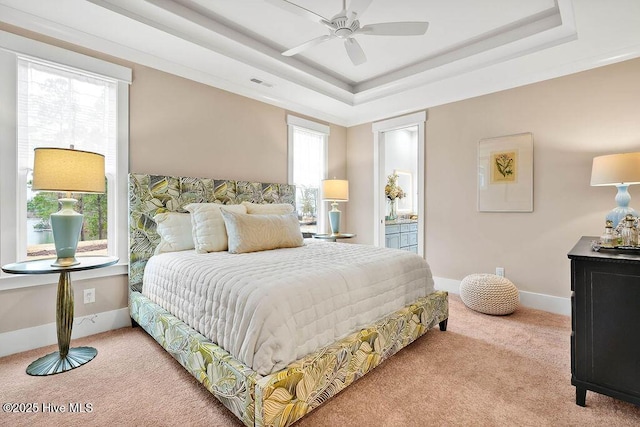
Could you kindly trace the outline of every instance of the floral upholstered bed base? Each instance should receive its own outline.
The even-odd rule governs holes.
[[[432,328],[448,318],[448,301],[446,292],[438,291],[390,315],[368,328],[364,329],[289,365],[286,369],[263,377],[234,358],[228,353],[138,292],[130,292],[130,305],[131,317],[142,327],[247,426],[288,426],[323,403],[385,360]]]

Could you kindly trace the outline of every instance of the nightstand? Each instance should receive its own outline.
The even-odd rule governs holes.
[[[97,349],[90,347],[69,348],[74,316],[74,296],[70,276],[72,272],[101,268],[117,263],[119,258],[106,256],[76,257],[80,264],[66,267],[52,266],[55,258],[14,263],[3,266],[2,270],[7,273],[18,274],[41,274],[60,273],[57,292],[56,317],[58,346],[59,350],[40,358],[29,365],[26,370],[29,375],[40,376],[50,375],[67,371],[87,363],[97,355]]]
[[[640,406],[640,332],[637,326],[640,322],[640,255],[612,249],[596,252],[591,249],[591,242],[598,237],[582,237],[567,256],[571,259],[571,288],[572,322],[571,345],[571,384],[576,387],[576,405],[586,406],[586,391],[592,391],[626,401]]]
[[[357,236],[355,235],[357,234],[345,233],[335,234],[337,235],[329,234],[316,234],[313,236],[315,239],[319,239],[324,240],[331,242],[336,242],[338,238],[339,239],[349,239]]]

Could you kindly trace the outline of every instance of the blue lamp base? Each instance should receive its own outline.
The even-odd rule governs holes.
[[[73,210],[76,200],[69,198],[64,198],[59,200],[62,206],[59,211],[50,215],[50,219],[56,251],[57,260],[50,265],[54,266],[65,267],[79,264],[79,262],[75,257],[77,247],[83,222],[83,215]]]
[[[340,219],[341,211],[337,209],[338,204],[336,203],[338,202],[334,202],[330,205],[332,205],[332,210],[328,212],[329,216],[330,223],[332,231],[332,235],[339,235],[340,233],[339,229],[340,227]]]
[[[617,207],[612,210],[606,215],[606,220],[611,220],[614,228],[622,221],[623,221],[626,215],[630,214],[635,217],[639,217],[639,213],[634,209],[629,206],[630,201],[631,197],[628,191],[628,184],[618,184],[616,186],[618,190],[615,199]]]

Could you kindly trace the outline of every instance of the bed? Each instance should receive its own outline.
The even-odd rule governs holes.
[[[430,289],[423,296],[410,286],[405,295],[396,294],[396,283],[392,277],[383,277],[384,270],[373,270],[379,262],[376,257],[395,255],[413,266],[400,268],[408,278],[402,282],[432,281],[426,264],[418,257],[390,250],[346,243],[307,242],[303,247],[243,254],[216,253],[199,255],[191,251],[164,253],[152,258],[160,241],[154,216],[164,212],[183,212],[189,203],[217,203],[236,206],[244,202],[263,204],[294,204],[295,189],[292,185],[138,174],[130,174],[129,179],[129,258],[129,306],[132,320],[146,331],[247,426],[289,426],[438,324],[445,331],[448,317],[447,293]],[[230,339],[254,334],[238,327],[245,321],[225,322],[229,327],[213,328],[227,308],[200,313],[212,303],[202,302],[200,308],[181,308],[186,295],[192,294],[197,285],[190,285],[184,271],[197,272],[196,283],[204,273],[227,277],[234,286],[248,286],[236,292],[255,294],[253,309],[268,307],[267,292],[259,293],[272,285],[270,277],[280,277],[287,287],[284,293],[303,292],[294,298],[304,299],[304,290],[299,289],[302,277],[314,284],[314,289],[333,286],[359,268],[377,279],[377,286],[388,286],[384,300],[394,301],[395,307],[369,297],[372,308],[352,311],[336,338],[320,334],[313,346],[307,346],[309,338],[295,336],[290,340],[299,344],[291,345],[280,337],[272,342],[266,339],[267,357],[263,356]],[[163,272],[167,265],[184,267],[172,273],[173,283],[152,288],[170,275]],[[355,267],[360,251],[366,251],[371,263],[362,267]],[[220,268],[232,268],[234,263],[253,266],[253,270],[244,267],[222,275]],[[320,319],[328,316],[319,305],[308,311]],[[349,284],[352,295],[333,299],[355,298],[361,291]],[[336,265],[332,252],[338,253],[343,265]],[[297,271],[284,270],[286,264],[299,266]],[[312,263],[313,268],[300,269],[301,262]],[[308,312],[301,320],[304,324],[311,324]],[[276,354],[282,347],[292,347],[292,351]],[[265,274],[264,265],[270,265],[270,274]],[[279,311],[268,308],[264,315]],[[263,348],[258,337],[255,347]],[[223,331],[219,337],[214,334],[217,329]],[[420,279],[416,274],[429,277]]]

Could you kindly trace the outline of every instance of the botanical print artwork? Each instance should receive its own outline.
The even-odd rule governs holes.
[[[477,165],[478,177],[478,212],[533,212],[533,137],[532,133],[517,134],[481,139],[478,144],[478,161]]]
[[[518,161],[517,151],[510,151],[506,152],[495,152],[491,153],[491,177],[490,184],[503,183],[513,183],[517,182],[517,159]]]

